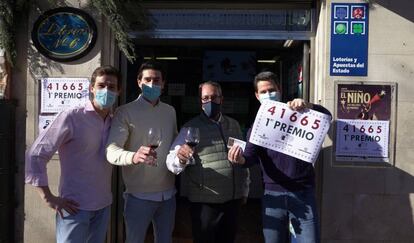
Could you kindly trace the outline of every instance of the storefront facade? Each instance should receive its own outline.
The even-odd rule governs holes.
[[[332,17],[333,3],[360,4],[365,1],[286,1],[282,2],[264,1],[259,3],[239,2],[220,3],[182,2],[170,3],[160,2],[143,4],[158,23],[152,31],[131,31],[138,56],[136,64],[129,64],[118,50],[104,19],[86,8],[88,1],[72,1],[73,6],[83,9],[91,15],[96,22],[98,35],[95,47],[85,56],[70,62],[57,62],[43,56],[30,42],[30,36],[34,23],[39,15],[33,11],[29,16],[29,21],[21,26],[18,36],[18,50],[28,50],[19,53],[17,68],[13,68],[12,97],[18,101],[16,112],[16,164],[18,169],[15,178],[16,204],[14,229],[16,242],[54,242],[54,212],[46,207],[32,187],[23,185],[24,171],[24,154],[27,147],[31,145],[39,132],[40,98],[40,79],[46,77],[90,77],[92,70],[101,65],[110,64],[119,68],[123,74],[123,93],[120,99],[121,104],[131,101],[138,95],[135,79],[137,67],[145,60],[154,58],[168,65],[168,84],[162,99],[176,108],[179,126],[198,112],[197,99],[197,84],[209,77],[204,65],[207,56],[213,56],[217,62],[228,56],[230,63],[240,59],[254,59],[254,63],[246,67],[254,72],[222,82],[226,102],[225,112],[239,120],[243,128],[249,127],[259,105],[254,99],[251,81],[253,74],[264,69],[273,71],[279,75],[285,102],[297,96],[324,106],[332,112],[334,119],[316,165],[317,177],[317,193],[323,242],[410,242],[413,238],[413,191],[412,140],[410,134],[413,116],[410,78],[414,78],[414,16],[405,13],[410,6],[377,2],[367,6],[365,14],[369,12],[369,22],[365,22],[369,34],[366,61],[366,75],[333,75],[331,39],[332,25],[336,20]],[[388,160],[369,162],[363,160],[343,161],[337,157],[337,140],[336,121],[340,110],[338,94],[341,82],[349,85],[356,84],[390,85],[392,89]],[[111,224],[107,242],[122,242],[123,236],[122,215],[122,186],[116,169],[113,178],[114,203]],[[59,175],[59,165],[57,155],[48,165],[50,188],[56,192]],[[253,169],[251,195],[253,205],[261,193],[260,172]],[[186,233],[176,234],[176,239],[185,240]]]

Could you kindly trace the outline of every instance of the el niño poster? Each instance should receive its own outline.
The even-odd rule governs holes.
[[[372,120],[390,120],[391,114],[391,85],[378,85],[344,84],[338,84],[338,96],[337,119],[349,119]]]

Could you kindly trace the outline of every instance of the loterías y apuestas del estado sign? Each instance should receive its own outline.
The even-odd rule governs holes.
[[[93,47],[96,41],[97,35],[97,29],[94,20],[85,12],[77,8],[65,7],[48,10],[37,19],[32,30],[32,39],[35,46],[41,54],[53,60],[63,62],[67,62],[76,60],[86,55]]]

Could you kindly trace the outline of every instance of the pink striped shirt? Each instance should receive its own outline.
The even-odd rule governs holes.
[[[37,186],[44,186],[48,185],[48,181],[46,165],[57,150],[59,152],[61,171],[59,187],[59,195],[64,198],[72,199],[79,203],[79,208],[83,210],[97,210],[112,204],[111,183],[112,166],[107,161],[105,155],[105,147],[109,131],[111,121],[111,117],[107,116],[105,120],[96,113],[91,102],[89,102],[83,107],[77,108],[61,112],[50,126],[40,134],[26,155],[26,174],[25,183]]]

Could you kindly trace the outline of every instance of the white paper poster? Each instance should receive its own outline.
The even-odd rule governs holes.
[[[55,119],[58,114],[58,113],[54,115],[39,115],[39,120],[38,129],[39,133],[40,133],[48,127],[50,126],[50,125]]]
[[[388,158],[389,129],[389,121],[371,120],[340,119],[339,119],[337,120],[336,153],[337,156],[348,156],[369,157],[373,157]]]
[[[86,78],[41,78],[41,102],[40,113],[57,113],[67,109],[72,108],[79,106],[83,106],[89,99],[89,80]]]
[[[307,109],[300,112],[291,110],[286,104],[274,101],[266,101],[262,103],[255,120],[249,142],[270,149],[283,153],[310,163],[314,163],[317,158],[320,148],[329,129],[331,118],[330,116],[313,110]]]

